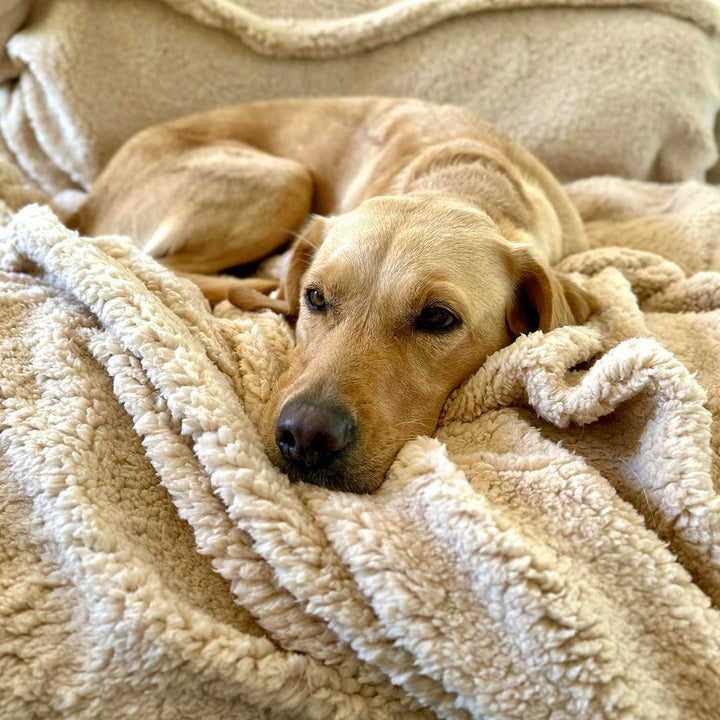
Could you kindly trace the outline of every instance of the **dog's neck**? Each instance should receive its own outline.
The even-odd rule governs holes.
[[[472,142],[454,142],[444,145],[431,147],[410,163],[398,177],[396,188],[397,194],[421,193],[425,192],[447,196],[479,208],[499,224],[505,225],[509,223],[522,230],[530,231],[535,223],[532,204],[527,196],[526,182],[513,167],[491,148],[487,148]]]

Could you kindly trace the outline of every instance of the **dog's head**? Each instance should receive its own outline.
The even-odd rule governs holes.
[[[296,241],[282,291],[290,314],[297,318],[295,351],[264,416],[262,432],[270,458],[293,478],[332,488],[366,493],[377,488],[402,444],[416,435],[433,433],[447,395],[480,367],[487,356],[511,342],[518,334],[583,321],[591,308],[583,291],[553,271],[529,245],[511,243],[487,215],[470,205],[429,194],[421,195],[370,199],[353,212],[330,219],[315,218]]]

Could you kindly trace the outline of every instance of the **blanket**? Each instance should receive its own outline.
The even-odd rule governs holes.
[[[403,447],[378,493],[363,497],[292,483],[267,461],[254,425],[294,342],[285,320],[271,312],[243,313],[225,302],[212,313],[197,289],[146,257],[125,238],[82,239],[55,218],[5,165],[0,185],[4,201],[0,283],[0,539],[0,716],[7,718],[504,718],[715,719],[720,702],[720,364],[719,190],[693,182],[666,187],[608,178],[582,180],[568,187],[586,222],[594,249],[565,259],[563,268],[597,297],[600,311],[586,324],[527,335],[494,355],[447,401],[436,437],[419,437]]]
[[[715,0],[359,0],[337,3],[320,0],[59,0],[0,0],[0,43],[9,40],[0,61],[0,151],[38,185],[53,195],[88,186],[119,145],[136,131],[163,120],[224,105],[285,96],[366,95],[410,96],[465,105],[505,128],[566,180],[604,174],[669,182],[703,178],[718,157],[712,128],[720,106],[720,8]]]

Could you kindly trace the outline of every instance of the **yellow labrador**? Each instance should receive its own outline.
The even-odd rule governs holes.
[[[559,184],[539,161],[495,127],[464,108],[388,98],[329,98],[265,102],[210,111],[147,129],[126,142],[98,179],[78,215],[79,229],[88,234],[124,233],[165,265],[195,280],[212,303],[227,298],[244,308],[270,307],[296,320],[297,347],[265,413],[261,430],[270,458],[293,478],[335,488],[365,493],[378,487],[401,445],[412,436],[433,433],[446,396],[481,365],[486,357],[523,333],[583,322],[593,309],[589,296],[551,266],[563,257],[587,248],[581,221]],[[299,229],[276,298],[268,294],[278,283],[211,274],[263,258],[285,245]]]

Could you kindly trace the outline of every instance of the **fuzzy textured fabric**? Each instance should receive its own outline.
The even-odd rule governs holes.
[[[403,448],[379,492],[359,497],[290,482],[266,460],[254,425],[293,344],[292,329],[274,313],[243,313],[225,303],[211,312],[198,291],[119,238],[82,239],[64,227],[43,202],[70,207],[115,148],[134,131],[160,120],[223,104],[283,95],[406,94],[468,105],[507,127],[567,179],[599,172],[668,180],[701,177],[716,155],[711,126],[720,101],[717,4],[709,0],[455,0],[448,2],[229,0],[47,0],[0,0],[0,83],[0,152],[22,168],[0,162],[0,718],[7,720],[263,719],[715,720],[720,698],[720,191],[693,181],[664,186],[605,177],[569,184],[594,248],[563,263],[597,297],[601,311],[585,325],[529,335],[497,353],[448,400],[435,438],[417,438]]]
[[[720,302],[720,191],[693,182],[664,187],[607,178],[579,181],[568,188],[586,220],[594,248],[563,263],[597,297],[601,310],[585,325],[524,336],[492,357],[447,401],[436,438],[418,438],[404,446],[379,492],[360,497],[290,482],[266,460],[254,424],[293,343],[291,329],[274,313],[242,313],[225,302],[212,314],[198,291],[119,238],[84,239],[66,228],[21,185],[17,174],[3,165],[0,180],[2,232],[0,286],[0,716],[5,720],[180,718],[365,718],[714,720],[720,703]]]
[[[602,174],[663,181],[701,180],[718,157],[712,126],[720,105],[720,7],[715,0],[356,0],[340,3],[327,0],[69,0],[0,0],[0,42],[9,41],[0,65],[0,145],[34,182],[51,194],[80,187],[86,189],[117,147],[137,130],[164,120],[222,105],[286,96],[365,95],[409,96],[464,105],[504,127],[566,180]]]

